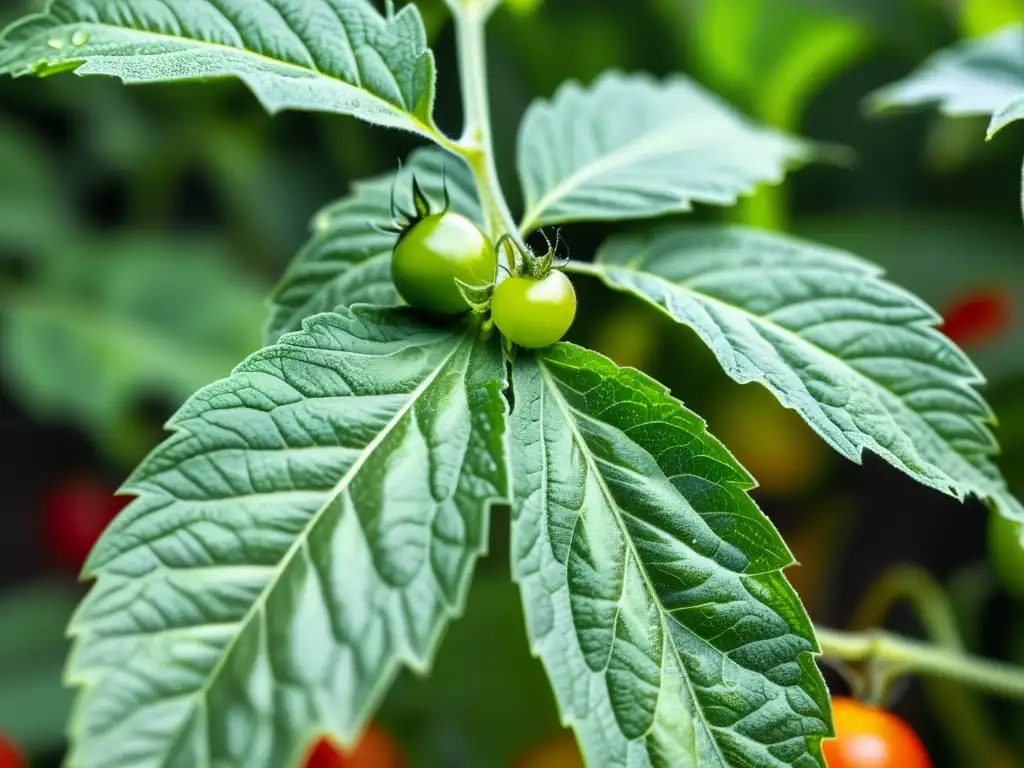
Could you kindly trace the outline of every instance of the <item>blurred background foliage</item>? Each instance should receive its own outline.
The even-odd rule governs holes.
[[[9,448],[0,469],[7,499],[0,520],[0,731],[40,766],[59,764],[71,696],[58,682],[66,646],[62,629],[81,590],[67,554],[88,545],[116,509],[82,488],[113,487],[161,436],[160,426],[191,391],[225,374],[259,343],[265,295],[304,240],[316,209],[344,194],[351,180],[392,168],[414,145],[412,138],[334,117],[288,113],[273,119],[236,83],[127,88],[110,81],[61,75],[41,82],[0,81],[0,439]],[[985,144],[984,121],[952,120],[929,112],[876,119],[865,113],[863,98],[874,89],[904,75],[935,49],[1024,18],[1024,0],[507,0],[491,29],[493,108],[501,171],[515,206],[515,130],[532,97],[549,95],[567,77],[588,81],[606,68],[688,73],[753,117],[818,141],[820,162],[793,174],[784,187],[764,189],[732,210],[699,209],[690,218],[731,220],[795,233],[848,249],[885,267],[893,280],[924,297],[948,318],[947,332],[967,347],[990,382],[985,390],[1000,415],[1005,471],[1018,492],[1024,491],[1024,239],[1019,205],[1020,161],[1024,140],[1019,123]],[[972,651],[1024,662],[1024,559],[986,545],[987,512],[973,501],[965,507],[915,485],[878,461],[859,467],[839,460],[793,415],[758,387],[739,387],[726,378],[694,337],[644,306],[580,280],[581,313],[571,337],[657,377],[700,414],[761,482],[757,499],[782,530],[802,566],[788,572],[816,620],[844,626],[890,568],[914,562],[933,574]],[[516,590],[507,578],[507,526],[499,511],[465,618],[453,627],[429,681],[403,675],[381,711],[380,721],[406,749],[412,766],[578,766],[562,735],[540,666],[528,654]],[[910,681],[891,703],[923,733],[937,765],[973,767],[971,744],[989,743],[996,758],[1024,766],[1024,706],[969,699],[953,718],[941,688]],[[422,9],[440,64],[439,124],[455,133],[460,119],[451,31],[442,0],[421,0]],[[603,225],[572,225],[564,231],[576,257],[585,258],[612,229]],[[914,634],[928,631],[910,610],[896,609],[889,625]],[[0,23],[37,4],[26,0],[0,0]]]

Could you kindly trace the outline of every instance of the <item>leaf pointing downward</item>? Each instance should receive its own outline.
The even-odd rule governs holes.
[[[779,535],[745,492],[754,483],[699,419],[649,378],[581,348],[561,343],[534,357],[519,358],[514,374],[515,404],[511,422],[516,505],[512,540],[514,573],[521,586],[531,642],[551,678],[564,719],[575,727],[589,765],[605,767],[724,768],[728,766],[809,768],[823,765],[819,742],[830,731],[828,695],[811,655],[817,648],[810,622],[780,570],[793,561]]]
[[[69,765],[78,768],[279,768],[293,765],[318,729],[351,743],[400,664],[426,670],[447,622],[461,610],[475,560],[486,544],[488,502],[505,498],[503,363],[497,344],[480,342],[471,330],[422,327],[407,311],[365,308],[314,317],[298,332],[246,360],[231,377],[199,391],[174,418],[176,433],[141,465],[126,487],[139,496],[103,536],[86,566],[98,579],[70,626],[76,640],[67,676],[80,686]]]
[[[795,409],[820,436],[845,457],[858,462],[864,449],[870,450],[924,484],[961,498],[970,493],[995,503],[1006,516],[1024,520],[1024,509],[1009,493],[991,458],[998,448],[988,427],[992,412],[975,388],[982,378],[968,358],[934,327],[940,318],[919,299],[881,279],[881,269],[841,251],[749,228],[667,227],[642,237],[628,235],[612,239],[599,251],[596,265],[576,264],[572,268],[601,277],[610,286],[639,296],[695,330],[714,352],[727,373],[738,382],[761,382],[786,406]]]
[[[0,74],[45,74],[72,68],[80,74],[112,75],[132,83],[190,80],[218,77],[238,77],[250,87],[268,110],[300,109],[350,114],[372,123],[408,130],[435,139],[432,115],[436,69],[418,9],[412,4],[386,19],[366,0],[134,0],[130,3],[101,0],[51,0],[44,13],[26,18],[3,32],[4,49],[0,50]]]
[[[916,106],[933,103],[939,104],[944,112],[951,115],[992,115],[988,133],[989,137],[1014,120],[1024,118],[1024,26],[1018,24],[1009,26],[981,39],[964,41],[953,47],[936,53],[915,72],[904,79],[878,91],[871,96],[871,104],[877,109]]]

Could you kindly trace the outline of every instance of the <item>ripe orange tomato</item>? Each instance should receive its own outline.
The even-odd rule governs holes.
[[[304,768],[405,768],[406,762],[401,750],[391,737],[377,726],[370,726],[352,751],[346,752],[326,737],[321,737],[315,744],[307,758]]]
[[[25,768],[26,764],[19,752],[12,743],[0,734],[0,768]]]
[[[893,714],[846,697],[832,697],[836,739],[823,742],[823,750],[828,768],[932,768],[932,763],[920,739],[905,721]]]
[[[585,768],[573,733],[569,732],[549,740],[521,754],[512,764],[512,768]]]

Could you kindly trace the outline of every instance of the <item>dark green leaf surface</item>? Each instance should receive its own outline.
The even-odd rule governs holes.
[[[858,462],[864,449],[870,450],[924,484],[960,498],[972,493],[997,505],[1008,516],[1024,521],[1024,508],[1011,496],[991,458],[998,448],[989,426],[993,414],[975,387],[983,380],[974,365],[949,339],[934,328],[940,317],[916,297],[881,279],[881,270],[842,251],[752,229],[674,226],[643,236],[628,235],[612,239],[599,252],[596,265],[576,264],[577,270],[601,277],[610,286],[639,296],[695,330],[714,352],[727,373],[740,383],[757,382],[771,390],[785,406],[796,410],[819,435],[845,457]]]
[[[633,369],[621,369],[595,352],[561,343],[539,354],[518,359],[514,375],[515,406],[511,423],[516,498],[512,545],[515,578],[521,585],[532,647],[545,664],[565,720],[576,728],[590,765],[673,768],[823,766],[819,742],[831,729],[827,691],[812,658],[817,642],[801,603],[780,572],[793,561],[782,539],[746,493],[754,483],[722,445],[707,433],[703,421],[667,394],[663,387]]]
[[[175,434],[140,466],[125,487],[138,496],[100,540],[85,569],[99,578],[69,627],[75,641],[67,678],[81,688],[72,727],[73,745],[68,764],[74,768],[279,768],[292,765],[317,731],[325,730],[347,743],[355,738],[401,664],[426,671],[448,620],[461,612],[475,561],[486,545],[488,503],[506,497],[504,365],[496,342],[480,342],[472,328],[424,326],[411,311],[365,308],[318,316],[240,365],[231,376],[198,392],[171,421]]]
[[[446,178],[452,209],[479,221],[483,219],[472,178],[463,161],[438,149],[421,149],[412,154],[395,187],[395,174],[388,174],[355,183],[349,196],[323,210],[314,220],[314,235],[290,266],[271,299],[271,313],[265,333],[266,343],[272,343],[284,333],[298,329],[305,318],[337,307],[363,303],[385,305],[397,303],[398,295],[391,280],[390,261],[396,236],[377,232],[372,225],[383,226],[390,222],[390,201],[393,188],[397,188],[397,201],[407,211],[412,211],[411,178],[414,173],[437,211],[442,206],[442,179]]]
[[[47,245],[47,251],[37,259],[35,278],[25,287],[9,291],[2,306],[4,373],[13,390],[30,409],[45,418],[69,418],[112,449],[124,434],[139,397],[164,397],[177,406],[202,385],[228,374],[239,359],[259,348],[259,324],[264,314],[264,288],[232,264],[220,244],[188,237],[169,241],[138,236],[94,239],[66,233],[63,241]]]
[[[109,0],[50,0],[45,12],[27,18],[5,30],[0,55],[0,74],[45,74],[71,69],[82,75],[112,75],[129,84],[234,77],[243,81],[269,110],[304,109],[353,115],[369,122],[437,137],[432,121],[435,67],[418,9],[411,4],[387,19],[367,0],[133,0],[129,3]]]
[[[989,137],[1010,122],[1024,117],[1024,25],[1012,25],[981,39],[965,41],[934,55],[908,77],[875,93],[872,97],[872,105],[879,109],[937,104],[948,115],[991,115]]]
[[[642,218],[691,210],[693,202],[723,205],[734,204],[738,195],[751,193],[759,183],[780,181],[788,165],[808,158],[808,148],[802,142],[777,132],[751,124],[722,101],[682,75],[659,81],[650,77],[612,72],[603,76],[587,89],[572,81],[562,86],[550,102],[538,101],[530,107],[520,128],[518,152],[519,172],[526,201],[522,230],[568,221]]]

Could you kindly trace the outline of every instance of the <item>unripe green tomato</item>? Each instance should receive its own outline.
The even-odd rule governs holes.
[[[559,341],[569,329],[575,317],[577,303],[575,291],[569,278],[559,270],[553,270],[546,277],[539,279],[523,276],[508,278],[497,286],[492,299],[491,310],[494,323],[506,338],[524,348],[542,348]]]
[[[1009,520],[994,510],[989,512],[988,539],[988,549],[990,561],[999,578],[1001,584],[1010,594],[1019,600],[1024,601],[1024,550],[1020,542],[1021,530],[1020,524]]]
[[[487,285],[494,282],[497,269],[497,258],[492,244],[479,227],[467,218],[453,211],[427,216],[412,226],[399,240],[394,250],[391,267],[392,277],[399,294],[412,307],[441,314],[459,314],[470,308],[459,289],[456,279],[472,286]]]

